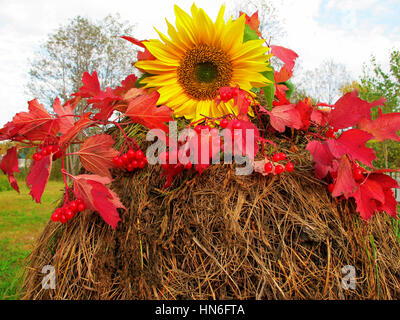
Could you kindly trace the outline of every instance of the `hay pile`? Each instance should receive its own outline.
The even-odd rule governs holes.
[[[400,244],[393,233],[392,222],[386,215],[377,216],[366,226],[354,212],[354,203],[333,201],[322,182],[314,180],[310,162],[309,168],[279,177],[236,176],[231,165],[213,165],[202,176],[188,172],[178,177],[170,189],[160,190],[165,180],[159,177],[161,170],[160,166],[152,166],[133,174],[120,174],[111,187],[118,193],[128,210],[120,215],[122,219],[116,230],[112,230],[96,213],[83,212],[65,225],[49,221],[30,257],[24,288],[24,299],[400,299]],[[357,269],[357,290],[343,290],[341,284],[341,267],[351,265]],[[57,290],[41,290],[42,267],[49,264],[55,267],[57,275]]]

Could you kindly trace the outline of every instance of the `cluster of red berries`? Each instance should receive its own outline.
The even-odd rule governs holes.
[[[279,175],[286,171],[287,172],[293,172],[295,167],[294,167],[293,163],[289,162],[287,162],[285,166],[284,166],[280,164],[275,165],[271,162],[267,162],[264,166],[264,169],[266,173],[270,173],[274,172],[274,173]],[[281,152],[282,153],[277,153],[273,154],[272,159],[274,163],[277,163],[281,161],[286,161],[287,157],[285,153]]]
[[[224,118],[222,119],[221,119],[219,124],[222,129],[224,129],[230,127],[233,129],[241,129],[241,125],[242,126],[240,121],[236,119],[230,121],[230,120]],[[210,126],[206,125],[198,125],[194,127],[194,131],[198,134],[205,133],[209,133],[212,135],[218,135],[220,131],[216,128],[210,128]]]
[[[222,101],[226,102],[238,96],[240,92],[240,90],[238,87],[232,88],[234,87],[224,87],[219,90],[219,94]],[[246,97],[244,98],[247,104],[250,105],[251,103],[251,99],[248,97]]]
[[[53,213],[51,216],[51,220],[55,222],[60,221],[61,223],[65,223],[74,217],[77,213],[82,211],[86,209],[84,202],[80,199],[76,199],[66,204],[61,208],[57,208]]]
[[[116,167],[121,168],[123,168],[130,172],[131,172],[138,168],[142,169],[143,168],[147,165],[147,159],[144,154],[140,149],[136,151],[130,148],[127,152],[119,156],[114,157],[113,159],[113,163]]]
[[[335,132],[336,134],[339,130],[334,128],[330,128],[326,131],[325,136],[325,137],[330,138],[331,138],[335,139],[336,137]]]
[[[48,155],[53,154],[53,156],[52,160],[54,161],[61,157],[62,155],[62,151],[58,145],[54,144],[53,145],[41,146],[38,147],[36,151],[37,152],[33,154],[33,158],[35,161],[39,161],[44,157]]]

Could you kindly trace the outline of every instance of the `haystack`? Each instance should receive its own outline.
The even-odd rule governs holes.
[[[295,173],[264,177],[256,174],[245,176],[235,176],[234,165],[212,165],[201,175],[188,171],[176,178],[170,188],[162,189],[166,179],[160,176],[161,166],[149,166],[132,174],[115,170],[112,188],[119,196],[128,210],[120,214],[122,220],[114,231],[95,213],[84,211],[65,225],[49,221],[29,258],[24,288],[24,299],[400,299],[400,243],[393,231],[393,220],[384,215],[377,215],[367,224],[361,221],[352,202],[332,200],[324,182],[315,179],[310,158],[305,153],[297,157]],[[53,265],[56,271],[56,289],[42,289],[41,283],[44,275],[41,271],[44,265]],[[346,290],[342,284],[342,267],[352,265],[356,272],[356,289]]]

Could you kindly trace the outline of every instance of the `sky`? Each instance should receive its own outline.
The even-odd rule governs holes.
[[[166,33],[165,17],[174,24],[174,4],[178,5],[187,12],[194,0],[114,0],[110,1],[92,0],[70,0],[66,1],[54,0],[0,0],[0,126],[11,120],[15,113],[27,110],[27,101],[34,99],[26,91],[26,85],[28,81],[29,61],[42,43],[47,39],[48,34],[55,32],[59,26],[67,24],[69,20],[79,15],[98,21],[109,14],[119,13],[123,20],[135,25],[133,36],[139,39],[158,38],[153,26]],[[263,0],[274,5],[285,34],[284,38],[275,40],[274,44],[288,47],[298,53],[302,69],[313,69],[326,59],[331,59],[346,66],[351,78],[357,79],[362,73],[362,65],[370,60],[371,55],[375,56],[380,63],[387,64],[391,50],[400,48],[400,0]],[[215,19],[220,7],[224,2],[228,7],[234,7],[233,1],[225,0],[195,0],[197,7],[204,8],[211,18]]]

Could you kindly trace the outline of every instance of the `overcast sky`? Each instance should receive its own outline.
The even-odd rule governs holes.
[[[28,59],[33,57],[40,44],[46,40],[48,34],[54,32],[60,24],[65,24],[78,14],[96,20],[102,19],[108,14],[119,13],[124,20],[136,25],[134,37],[141,39],[157,37],[153,25],[162,31],[166,30],[164,17],[167,17],[170,22],[174,22],[173,4],[177,4],[188,12],[193,0],[114,0],[110,1],[92,0],[0,0],[0,126],[11,120],[16,112],[27,110],[27,101],[33,98],[25,93],[29,67]],[[368,62],[373,53],[381,63],[388,62],[390,50],[400,48],[400,0],[264,0],[271,2],[277,9],[286,33],[284,39],[276,40],[274,44],[287,46],[299,54],[303,69],[312,69],[325,59],[331,58],[345,65],[354,79],[361,74],[363,62]],[[222,3],[229,5],[230,0],[196,0],[196,5],[203,8],[214,20]]]

